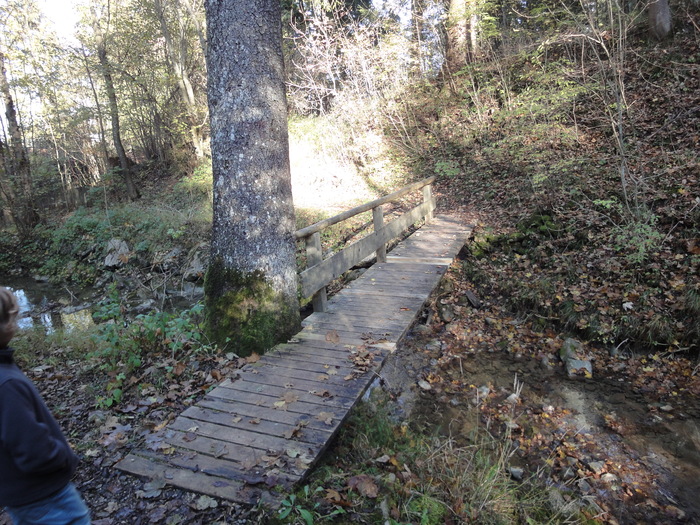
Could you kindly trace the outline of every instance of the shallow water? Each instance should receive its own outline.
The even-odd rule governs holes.
[[[4,286],[11,290],[17,298],[20,308],[19,328],[24,330],[36,327],[42,327],[49,333],[58,328],[64,327],[69,329],[78,328],[92,322],[90,314],[82,300],[87,294],[82,291],[73,291],[65,287],[61,287],[46,283],[41,283],[29,278],[15,278],[0,280],[0,285]],[[85,306],[81,310],[81,305]]]

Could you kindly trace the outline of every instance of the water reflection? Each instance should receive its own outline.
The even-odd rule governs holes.
[[[28,329],[34,327],[34,321],[30,315],[34,307],[27,296],[25,290],[8,287],[9,290],[13,292],[18,302],[20,310],[20,315],[18,323],[20,329]],[[53,330],[53,324],[50,317],[50,314],[42,314],[42,324],[44,324],[44,315],[48,315],[48,324],[44,325],[49,333]]]
[[[62,327],[68,330],[88,328],[92,323],[91,310],[86,308],[79,309],[67,307],[76,297],[67,290],[55,287],[46,283],[38,283],[31,279],[13,279],[12,284],[4,284],[17,298],[20,310],[20,317],[18,321],[19,329],[24,330],[31,329],[35,327],[41,327],[49,334]]]

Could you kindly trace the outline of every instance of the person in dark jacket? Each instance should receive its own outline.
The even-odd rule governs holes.
[[[76,470],[78,459],[33,383],[22,373],[13,360],[13,350],[8,346],[17,329],[18,305],[16,298],[8,289],[0,287],[0,507],[5,507],[15,525],[90,525],[90,518],[88,509],[70,480]]]

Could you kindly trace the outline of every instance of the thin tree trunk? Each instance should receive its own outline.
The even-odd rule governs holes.
[[[466,5],[466,0],[448,0],[448,6],[446,36],[445,67],[449,73],[455,73],[465,66],[467,62],[468,36]]]
[[[421,77],[423,77],[425,73],[425,67],[422,47],[423,43],[422,39],[424,24],[423,16],[424,10],[424,0],[411,0],[412,31],[416,57],[418,64],[418,70]]]
[[[108,159],[109,155],[106,143],[106,134],[104,124],[103,113],[100,102],[89,65],[85,48],[81,47],[81,53],[83,57],[85,68],[93,97],[95,101],[97,113],[97,118],[100,135],[100,146],[103,156],[103,163],[104,167],[108,166]]]
[[[165,12],[162,0],[154,0],[154,4],[156,9],[162,32],[168,57],[168,62],[172,72],[177,81],[180,97],[187,110],[191,137],[197,158],[201,160],[204,156],[204,149],[202,133],[202,127],[198,124],[197,105],[194,90],[186,70],[184,45],[183,38],[181,39],[180,51],[178,52],[166,19]]]
[[[109,103],[113,141],[119,160],[121,175],[123,176],[126,186],[128,198],[133,201],[141,197],[134,183],[127,157],[121,138],[121,134],[116,92],[111,73],[111,67],[108,58],[104,39],[100,38],[97,45],[97,50]]]

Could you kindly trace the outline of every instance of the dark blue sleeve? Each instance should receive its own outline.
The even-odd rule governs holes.
[[[68,468],[75,468],[77,458],[63,436],[58,425],[36,390],[27,382],[20,380],[9,380],[0,386],[0,443],[10,453],[17,468],[26,474],[45,474]]]

